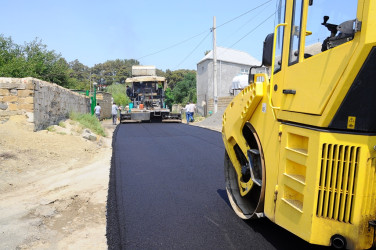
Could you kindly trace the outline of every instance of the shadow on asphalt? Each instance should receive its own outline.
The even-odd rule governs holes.
[[[232,209],[230,202],[229,202],[226,190],[222,189],[218,189],[217,192],[219,196],[223,199],[228,206]]]
[[[277,249],[318,249],[324,250],[333,249],[330,247],[325,247],[316,245],[312,245],[279,226],[266,218],[262,218],[260,219],[250,220],[244,221],[248,226],[256,232],[259,233],[270,243]]]
[[[298,237],[286,230],[266,218],[259,219],[243,220],[246,225],[251,229],[249,230],[256,232],[260,234],[271,244],[277,249],[318,249],[324,250],[333,249],[330,247],[326,247],[314,245],[310,244]],[[228,198],[226,190],[222,189],[218,189],[217,192],[218,194],[228,206],[232,209],[231,205]]]

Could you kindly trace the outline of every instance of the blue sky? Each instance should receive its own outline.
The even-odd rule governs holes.
[[[275,24],[274,15],[277,0],[241,0],[237,1],[211,0],[199,0],[181,1],[161,0],[157,1],[147,0],[128,1],[112,0],[105,1],[93,0],[0,0],[2,16],[1,15],[0,33],[7,37],[11,37],[15,43],[20,44],[33,41],[37,37],[52,50],[58,52],[69,62],[76,59],[88,66],[114,59],[138,59],[142,65],[155,65],[162,70],[191,69],[196,69],[196,65],[204,56],[204,52],[212,49],[212,35],[209,31],[213,24],[213,16],[216,16],[218,26],[264,3],[265,5],[217,29],[217,46],[229,47],[247,52],[257,59],[261,60],[263,42],[267,34],[272,32]],[[149,55],[169,47],[199,34],[200,35],[179,45],[155,54]]]

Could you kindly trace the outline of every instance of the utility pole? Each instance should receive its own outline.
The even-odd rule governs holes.
[[[213,91],[214,89],[213,95],[214,109],[213,113],[216,113],[217,111],[218,98],[217,93],[217,63],[216,44],[216,18],[214,15],[213,20]]]

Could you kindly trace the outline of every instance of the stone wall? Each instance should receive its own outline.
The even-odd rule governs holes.
[[[99,103],[101,107],[101,112],[100,119],[102,119],[111,118],[112,116],[111,112],[112,108],[112,105],[113,101],[112,96],[110,93],[102,92],[97,92],[96,95],[97,103]]]
[[[219,110],[226,109],[229,104],[230,104],[234,97],[235,96],[229,96],[225,97],[218,97],[217,110],[217,111]],[[213,98],[212,98],[208,100],[207,107],[207,113],[209,116],[209,112],[213,113],[214,111],[214,103]]]
[[[33,78],[8,78],[0,77],[0,122],[6,122],[10,117],[18,115],[25,116],[28,122],[33,125],[34,130],[40,130],[54,124],[58,124],[59,121],[66,119],[71,111],[82,113],[90,113],[90,101],[88,97],[73,92],[60,86]],[[106,104],[112,101],[110,94],[104,93],[99,101],[105,105],[102,109],[104,114],[111,113],[111,104]]]
[[[27,117],[29,122],[33,122],[34,102],[34,84],[31,78],[25,78],[21,79],[17,78],[6,78],[0,77],[0,123],[6,122],[11,116],[22,115]]]
[[[59,123],[59,121],[66,119],[72,111],[80,113],[90,113],[90,101],[87,97],[71,91],[60,86],[56,84],[50,83],[35,79],[30,79],[34,85],[34,130],[40,130],[46,128],[51,125]]]

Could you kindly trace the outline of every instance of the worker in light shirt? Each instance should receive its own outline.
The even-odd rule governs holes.
[[[192,122],[194,122],[194,114],[196,106],[194,103],[190,103],[188,106],[189,117],[189,121]]]
[[[184,109],[186,116],[187,124],[189,124],[190,115],[189,112],[189,108],[190,104],[188,101]]]
[[[114,104],[113,102],[112,109],[112,115],[113,125],[116,125],[116,122],[119,108],[118,107],[115,102]]]

